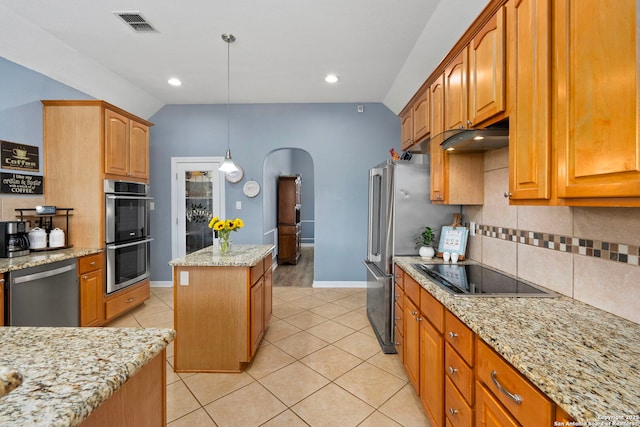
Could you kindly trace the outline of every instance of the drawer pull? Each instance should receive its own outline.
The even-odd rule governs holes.
[[[96,262],[95,261],[91,261],[90,264],[90,265],[95,266],[96,264]]]
[[[400,320],[400,317],[397,317],[394,319],[399,320]]]
[[[421,317],[417,316],[416,316],[415,320],[418,322],[419,322],[423,319]]]
[[[453,408],[449,408],[449,413],[452,415],[456,415],[458,412],[459,411]]]
[[[450,331],[449,334],[450,338],[452,338],[452,339],[457,337],[459,336],[458,334],[453,332],[454,331]]]
[[[520,395],[511,393],[500,384],[497,379],[497,372],[493,369],[490,375],[491,375],[491,379],[498,389],[500,391],[516,402],[519,405],[523,403],[523,399]]]
[[[448,370],[450,374],[454,374],[459,371],[455,368],[450,366],[448,369]]]
[[[411,314],[413,316],[415,316],[419,313],[416,311],[412,311]]]
[[[88,280],[89,277],[85,275],[86,276],[81,277],[84,279],[82,280]]]
[[[134,301],[136,299],[133,297],[127,299],[126,298],[125,303],[130,303]]]

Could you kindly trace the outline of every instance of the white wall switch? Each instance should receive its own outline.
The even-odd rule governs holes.
[[[242,208],[242,202],[240,201],[236,201],[236,210],[241,210]]]
[[[475,236],[476,234],[476,223],[474,222],[470,222],[470,234],[471,236]]]
[[[152,211],[155,209],[155,203],[152,201],[150,201],[149,204],[149,210]]]
[[[179,279],[179,284],[182,286],[188,286],[189,284],[189,272],[187,271],[180,271]]]

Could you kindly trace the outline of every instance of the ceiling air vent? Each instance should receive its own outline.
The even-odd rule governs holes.
[[[114,14],[121,18],[127,25],[137,32],[157,32],[157,30],[149,23],[145,19],[139,12],[114,12]]]

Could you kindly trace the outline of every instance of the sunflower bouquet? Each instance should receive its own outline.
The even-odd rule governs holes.
[[[220,248],[221,253],[227,253],[230,248],[230,235],[231,231],[236,231],[244,226],[243,222],[240,218],[236,218],[232,220],[227,220],[221,219],[216,216],[210,220],[208,227],[214,230],[215,234],[219,238]]]

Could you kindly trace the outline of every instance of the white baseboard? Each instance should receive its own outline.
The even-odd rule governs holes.
[[[151,281],[150,283],[150,287],[165,288],[172,288],[173,286],[173,282],[171,281]]]
[[[313,288],[366,288],[367,282],[365,281],[314,281],[312,285]]]

